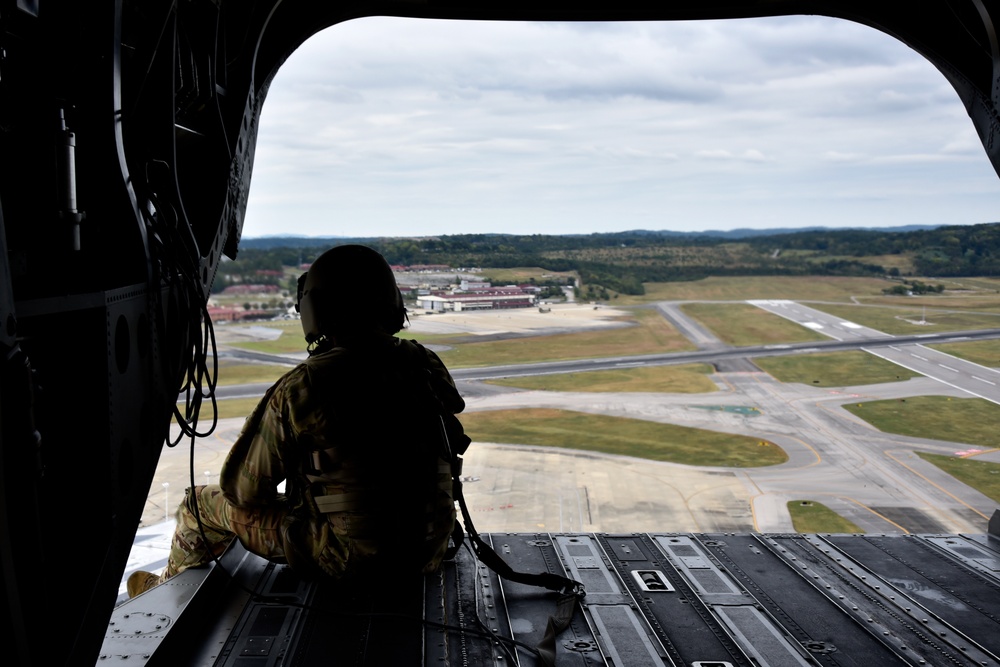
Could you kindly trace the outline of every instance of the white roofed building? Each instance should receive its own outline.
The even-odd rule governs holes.
[[[417,296],[417,306],[426,310],[444,312],[455,312],[471,310],[483,310],[533,307],[535,300],[535,295],[515,287],[476,289],[467,292],[446,294],[424,295]]]

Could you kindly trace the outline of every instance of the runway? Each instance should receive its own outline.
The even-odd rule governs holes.
[[[913,336],[906,338],[911,342],[873,346],[861,346],[865,351],[933,379],[943,384],[957,388],[968,394],[1000,404],[1000,371],[982,366],[927,347],[919,342],[913,342]],[[792,301],[756,300],[748,303],[814,330],[835,340],[894,341],[895,337],[885,333],[847,321],[837,317]],[[916,340],[938,340],[937,336],[927,335],[917,336]],[[951,335],[949,341],[960,341],[964,337]]]

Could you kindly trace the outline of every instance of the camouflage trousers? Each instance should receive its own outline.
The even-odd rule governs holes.
[[[284,509],[248,509],[235,507],[226,500],[219,485],[189,487],[176,513],[176,526],[166,568],[160,577],[160,583],[188,568],[208,563],[216,556],[221,555],[234,539],[238,539],[247,550],[269,560],[283,560],[285,555],[281,527],[286,514]],[[201,519],[201,529],[199,528],[198,515]]]

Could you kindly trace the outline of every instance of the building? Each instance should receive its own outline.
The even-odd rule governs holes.
[[[440,312],[456,312],[474,310],[483,310],[533,307],[535,300],[535,295],[514,287],[469,290],[469,292],[441,293],[417,296],[417,306],[426,310]]]

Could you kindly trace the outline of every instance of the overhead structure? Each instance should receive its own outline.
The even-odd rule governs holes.
[[[253,164],[258,124],[270,82],[288,55],[317,31],[350,19],[371,16],[480,20],[583,21],[715,19],[810,14],[840,18],[871,26],[909,45],[940,69],[963,102],[995,169],[1000,173],[1000,47],[996,27],[1000,3],[992,0],[928,0],[916,2],[874,2],[870,0],[607,0],[601,1],[499,0],[121,0],[101,2],[70,0],[0,0],[0,424],[0,572],[2,579],[0,630],[15,664],[92,664],[99,654],[120,578],[172,416],[190,434],[207,430],[210,335],[202,325],[205,300],[222,256],[237,256]],[[177,389],[185,389],[186,405],[176,409]]]

